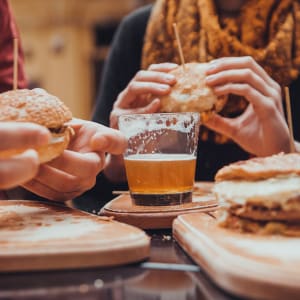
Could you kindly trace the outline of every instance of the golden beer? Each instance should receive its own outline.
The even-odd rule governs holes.
[[[127,178],[132,198],[135,200],[136,204],[149,205],[163,205],[167,202],[177,202],[171,204],[178,204],[191,201],[191,195],[194,182],[196,159],[194,155],[182,154],[138,154],[125,157],[125,163]]]

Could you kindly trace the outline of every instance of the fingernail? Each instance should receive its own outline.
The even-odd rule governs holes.
[[[208,66],[207,71],[211,71],[215,69],[216,69],[217,65],[216,61],[212,61],[210,62],[209,62]]]
[[[214,80],[215,79],[215,75],[210,75],[206,77],[205,81],[208,83]]]
[[[174,68],[178,66],[178,64],[174,63],[169,63],[170,68],[171,67],[175,67]]]
[[[169,89],[169,86],[167,85],[159,85],[159,89],[165,91]]]
[[[175,78],[175,76],[171,74],[166,74],[165,77],[165,79],[169,81],[173,81]]]

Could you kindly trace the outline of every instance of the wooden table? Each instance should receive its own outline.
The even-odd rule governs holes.
[[[171,237],[171,231],[161,231],[149,231],[148,234],[152,237],[151,248],[151,256],[149,260],[138,264],[133,264],[121,267],[117,267],[104,269],[98,268],[90,268],[81,270],[77,270],[42,272],[0,274],[0,299],[119,299],[128,299],[132,300],[139,299],[168,299],[181,300],[190,299],[237,299],[225,293],[214,285],[201,270],[201,269],[190,260]]]

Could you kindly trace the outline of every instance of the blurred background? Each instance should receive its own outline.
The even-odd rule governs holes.
[[[25,55],[25,67],[28,81],[31,87],[42,87],[61,98],[71,109],[75,117],[90,119],[94,100],[97,93],[103,65],[108,53],[113,34],[122,18],[131,11],[143,5],[154,2],[150,0],[50,0],[10,0],[11,4],[21,35],[21,39]]]

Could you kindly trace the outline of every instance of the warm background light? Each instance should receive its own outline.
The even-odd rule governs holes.
[[[109,45],[113,34],[122,17],[134,9],[150,1],[124,0],[87,0],[83,1],[73,0],[10,0],[21,34],[21,40],[24,48],[26,73],[31,87],[42,87],[61,98],[71,109],[76,117],[89,118],[97,90],[103,64],[109,49]]]

